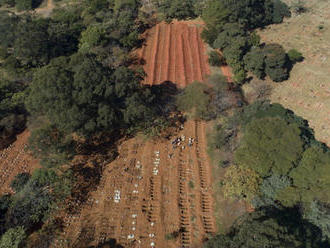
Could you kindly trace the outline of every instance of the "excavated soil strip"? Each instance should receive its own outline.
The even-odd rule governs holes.
[[[28,144],[29,133],[27,130],[17,136],[17,140],[8,147],[0,151],[0,196],[4,194],[10,193],[14,193],[10,186],[11,182],[17,174],[25,172],[26,173],[31,173],[35,168],[39,167],[38,161],[32,157],[29,153],[27,148]]]
[[[184,53],[185,69],[187,77],[187,83],[190,83],[194,81],[194,61],[192,57],[191,41],[189,39],[189,35],[191,28],[189,27],[183,32],[184,48]]]
[[[206,49],[200,37],[200,29],[195,26],[190,26],[184,22],[174,22],[176,23],[168,24],[162,23],[157,25],[146,34],[147,41],[144,47],[138,53],[147,62],[144,66],[147,76],[144,83],[149,84],[158,84],[167,81],[175,82],[179,87],[184,87],[194,81],[203,81],[210,72],[207,62],[207,58]]]

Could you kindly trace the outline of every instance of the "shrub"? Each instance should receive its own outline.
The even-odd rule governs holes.
[[[291,62],[293,63],[297,62],[301,62],[303,60],[303,56],[302,53],[301,53],[295,49],[292,49],[288,51],[288,56]]]
[[[26,184],[29,180],[30,178],[30,174],[28,173],[21,173],[17,175],[16,175],[13,181],[12,181],[10,186],[17,192],[21,190]]]
[[[210,64],[210,65],[215,66],[221,66],[226,64],[224,57],[221,55],[216,51],[211,51],[209,54],[209,60],[208,60]]]

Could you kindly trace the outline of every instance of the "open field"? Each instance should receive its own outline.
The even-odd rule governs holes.
[[[289,80],[275,85],[271,98],[272,102],[277,102],[292,110],[297,114],[308,120],[310,125],[315,131],[316,138],[324,142],[330,147],[330,41],[330,0],[309,0],[305,2],[309,12],[298,15],[294,15],[290,18],[285,20],[283,24],[273,25],[266,29],[259,32],[263,41],[268,43],[272,42],[276,42],[282,45],[287,49],[295,48],[304,54],[305,60],[301,63],[296,64],[293,69]],[[289,4],[294,1],[284,0]]]
[[[27,130],[17,136],[17,140],[13,143],[7,148],[0,151],[0,196],[7,193],[14,193],[10,187],[11,182],[17,174],[25,172],[30,173],[36,168],[37,168],[38,164],[37,160],[32,157],[27,150],[27,146],[29,133]]]
[[[144,69],[147,74],[144,83],[149,84],[159,84],[165,81],[170,81],[175,83],[180,87],[184,87],[194,81],[204,81],[210,73],[207,58],[206,48],[200,36],[201,28],[200,23],[195,25],[194,22],[175,22],[170,24],[160,23],[145,33],[146,42],[138,52],[140,58],[142,58],[142,62],[144,65]]]
[[[106,166],[106,167],[97,190],[91,193],[88,201],[77,215],[66,215],[65,220],[65,228],[58,240],[54,243],[54,247],[86,247],[92,245],[98,245],[109,239],[115,239],[117,243],[125,247],[200,247],[202,241],[207,235],[216,232],[213,214],[213,203],[211,185],[211,170],[206,151],[205,127],[206,123],[197,121],[188,121],[175,137],[186,136],[181,144],[174,148],[170,140],[145,141],[139,138],[135,138],[125,141],[120,145],[118,158]],[[194,138],[193,146],[187,146],[189,137]]]

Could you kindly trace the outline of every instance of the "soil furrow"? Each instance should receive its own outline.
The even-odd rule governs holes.
[[[151,54],[152,54],[152,58],[149,69],[150,77],[148,81],[150,84],[154,84],[156,78],[157,64],[157,57],[158,53],[159,41],[160,25],[157,25],[156,28],[156,32],[154,38],[153,46]]]
[[[188,84],[194,81],[194,61],[192,57],[191,43],[189,38],[190,28],[191,27],[187,27],[184,32],[183,34],[184,46],[184,58],[185,68],[187,79],[187,84]]]
[[[177,62],[176,66],[177,70],[176,72],[177,76],[177,81],[176,83],[181,87],[185,87],[187,83],[186,78],[186,72],[184,60],[184,50],[183,45],[184,47],[183,40],[183,25],[180,25],[179,34],[178,33],[176,42],[178,45],[176,46]]]
[[[172,26],[173,25],[169,24],[167,25],[166,26],[167,31],[166,34],[166,43],[164,48],[165,52],[164,63],[165,64],[163,68],[163,76],[162,81],[165,81],[170,80],[170,58],[171,40],[171,32]]]
[[[199,54],[201,62],[201,68],[203,79],[204,80],[206,79],[207,75],[210,75],[210,68],[208,62],[208,55],[206,49],[206,47],[203,42],[201,38],[201,30],[203,29],[199,29],[196,27],[198,43],[199,47]]]
[[[201,51],[199,41],[199,35],[197,27],[194,27],[193,30],[193,36],[194,36],[192,41],[191,41],[195,50],[196,58],[195,69],[197,72],[197,76],[196,80],[200,81],[201,83],[203,80],[201,61]]]

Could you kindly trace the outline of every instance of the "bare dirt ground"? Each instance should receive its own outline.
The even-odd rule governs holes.
[[[330,0],[310,0],[304,1],[308,11],[299,15],[294,15],[290,18],[286,19],[283,24],[273,25],[266,29],[259,32],[263,41],[269,43],[276,42],[282,45],[288,50],[294,48],[300,51],[305,58],[303,62],[295,65],[293,69],[289,80],[278,84],[274,84],[274,89],[271,98],[272,102],[277,102],[292,110],[297,114],[308,120],[310,125],[315,131],[316,138],[324,142],[330,146],[330,61]],[[289,0],[285,0],[289,5],[295,1]]]
[[[52,247],[86,247],[101,244],[110,239],[115,239],[117,243],[125,247],[139,247],[143,248],[150,247],[200,247],[202,240],[215,231],[215,220],[213,214],[213,202],[211,184],[211,169],[205,149],[206,145],[205,132],[205,123],[197,121],[188,121],[175,137],[186,136],[181,144],[174,148],[170,140],[163,139],[155,141],[151,140],[146,141],[140,138],[133,138],[123,142],[119,148],[119,155],[116,160],[107,165],[104,172],[97,190],[91,193],[88,201],[77,215],[68,215],[64,218],[66,227]],[[188,146],[189,137],[194,138],[193,146]]]
[[[35,9],[35,11],[36,13],[41,15],[46,18],[50,16],[52,12],[55,7],[55,5],[53,1],[54,0],[47,0],[47,2],[46,6]]]
[[[144,64],[144,69],[147,74],[144,83],[149,84],[159,84],[165,81],[170,81],[177,84],[180,87],[184,87],[194,81],[204,81],[210,73],[210,69],[208,65],[206,50],[206,47],[201,39],[200,34],[202,27],[199,22],[194,23],[193,21],[188,22],[176,21],[170,24],[161,23],[146,32],[144,35],[146,42],[137,52]]]
[[[38,161],[29,154],[27,150],[27,145],[29,134],[27,130],[17,136],[17,140],[13,143],[7,148],[0,151],[0,196],[7,193],[14,193],[10,187],[11,182],[17,174],[25,172],[30,173],[36,168],[38,167]]]

